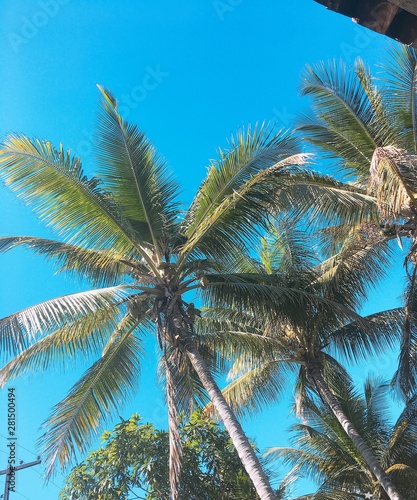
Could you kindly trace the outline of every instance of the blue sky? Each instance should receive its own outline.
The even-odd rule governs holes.
[[[92,141],[99,98],[97,83],[107,86],[118,98],[124,117],[139,124],[169,163],[183,189],[183,201],[188,204],[205,174],[209,159],[215,157],[217,147],[227,147],[227,138],[243,125],[265,121],[276,122],[279,127],[288,128],[301,110],[307,109],[309,101],[298,96],[300,72],[307,63],[342,57],[350,64],[358,56],[373,64],[379,61],[389,41],[327,10],[312,0],[289,2],[273,0],[177,0],[134,1],[122,0],[3,0],[0,10],[0,58],[2,65],[0,84],[0,137],[12,132],[20,132],[59,144],[79,154],[88,173],[94,172]],[[28,375],[10,385],[16,386],[18,438],[18,458],[26,463],[36,458],[36,440],[42,433],[38,430],[53,406],[62,398],[85,367],[82,360],[75,367]],[[62,276],[54,276],[54,272],[42,259],[22,250],[0,256],[0,317],[41,301],[77,290],[79,285]],[[164,397],[157,389],[154,346],[150,345],[139,392],[120,413],[125,417],[136,411],[157,425],[165,425]],[[51,236],[26,207],[0,185],[0,235],[28,235]],[[283,445],[289,423],[290,401],[245,421],[245,428],[261,447]],[[10,499],[55,500],[64,476],[58,474],[46,488],[42,486],[41,466],[18,472],[16,493]],[[369,305],[369,310],[379,310],[396,305],[401,283],[396,275],[395,280],[387,281]],[[0,469],[6,468],[6,394],[0,392]],[[374,362],[373,369],[391,372],[394,357],[388,356]],[[358,382],[367,370],[366,366],[354,373]],[[4,484],[4,476],[0,476],[0,493]]]

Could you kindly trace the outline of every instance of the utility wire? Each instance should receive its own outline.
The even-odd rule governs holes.
[[[16,441],[16,445],[21,448],[28,452],[37,457],[40,455],[36,453],[35,453],[17,442],[17,439]],[[60,474],[63,478],[67,478],[66,477],[61,471],[57,470],[58,474]],[[0,434],[0,437],[2,437],[5,439],[7,439],[7,437],[2,434]],[[1,451],[6,454],[8,453],[3,450],[0,450]],[[37,471],[39,475],[43,476],[42,475],[42,474]]]
[[[44,477],[42,476],[44,475],[35,468],[32,468],[32,471],[36,472],[40,477]],[[59,486],[51,480],[47,481],[52,484],[58,488],[60,491],[62,488],[62,486]]]

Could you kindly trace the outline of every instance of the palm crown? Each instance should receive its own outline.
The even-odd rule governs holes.
[[[386,498],[371,474],[358,451],[347,438],[340,425],[328,407],[319,401],[310,400],[304,415],[304,422],[293,426],[296,448],[271,448],[268,452],[269,458],[282,457],[305,475],[319,478],[320,487],[316,495],[308,495],[301,498],[322,498],[332,499],[377,497]],[[379,459],[384,469],[390,473],[405,498],[413,498],[416,494],[416,485],[417,469],[415,441],[412,437],[416,426],[416,402],[414,397],[404,409],[393,426],[387,416],[389,403],[387,399],[388,385],[376,380],[369,379],[365,382],[363,394],[359,394],[349,383],[338,388],[337,395],[345,411],[353,421],[355,426]]]
[[[265,127],[249,129],[233,139],[229,151],[220,151],[219,159],[210,165],[208,173],[188,211],[181,213],[177,200],[178,188],[167,173],[166,166],[142,132],[122,119],[117,110],[117,102],[109,91],[99,87],[102,95],[97,141],[98,177],[87,178],[78,158],[74,158],[61,146],[56,150],[49,142],[30,139],[24,136],[10,136],[3,144],[0,157],[1,175],[7,185],[19,194],[58,235],[59,241],[22,235],[0,238],[0,251],[23,246],[52,259],[61,271],[74,273],[90,280],[94,289],[53,299],[21,311],[0,321],[0,340],[7,362],[0,372],[1,384],[28,370],[45,369],[53,362],[75,357],[80,350],[98,358],[55,409],[46,425],[46,433],[42,440],[50,472],[57,461],[64,465],[75,451],[84,451],[100,425],[135,388],[139,376],[143,334],[155,330],[164,353],[168,393],[171,397],[170,422],[176,420],[175,402],[181,395],[173,380],[173,371],[179,352],[186,351],[206,390],[221,403],[221,395],[196,347],[192,337],[197,308],[185,300],[186,294],[200,290],[204,300],[234,303],[242,307],[250,303],[266,314],[272,301],[278,302],[290,292],[254,275],[236,275],[235,259],[246,251],[254,235],[264,227],[270,214],[288,204],[292,188],[305,199],[315,200],[318,176],[301,168],[306,156],[298,154],[296,141],[287,133],[275,134]],[[341,193],[345,197],[344,214],[349,205],[365,204],[369,212],[369,200],[330,178],[322,177],[321,204],[329,208]],[[257,458],[246,441],[246,454],[253,463]],[[264,498],[273,498],[270,486],[265,486]]]

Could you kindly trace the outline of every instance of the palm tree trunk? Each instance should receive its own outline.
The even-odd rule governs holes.
[[[212,376],[195,343],[188,333],[184,344],[188,357],[192,365],[209,396],[214,407],[220,416],[230,436],[244,467],[251,479],[259,496],[263,500],[276,500],[276,497],[254,451],[247,438],[240,424],[231,410]]]
[[[171,500],[180,500],[180,482],[182,459],[182,445],[178,427],[179,423],[176,403],[175,398],[175,386],[172,372],[173,368],[171,360],[165,357],[166,373],[166,389],[167,395],[168,417],[169,441],[169,475],[171,495]]]
[[[307,365],[307,371],[309,376],[313,382],[316,389],[321,398],[329,407],[353,443],[361,454],[370,469],[383,489],[391,500],[404,500],[389,476],[388,476],[371,450],[357,431],[345,413],[338,400],[331,391],[328,385],[324,379],[319,364],[315,362],[309,362]]]

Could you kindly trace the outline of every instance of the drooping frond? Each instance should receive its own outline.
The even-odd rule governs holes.
[[[398,418],[391,433],[389,443],[384,455],[384,459],[387,464],[405,464],[412,467],[417,471],[417,444],[415,438],[417,430],[417,396],[413,396],[406,404],[404,409]]]
[[[361,322],[360,316],[351,309],[335,301],[322,296],[308,289],[308,283],[314,280],[315,275],[307,270],[304,274],[296,275],[290,279],[284,275],[276,274],[272,275],[251,273],[247,274],[230,274],[206,275],[202,278],[203,296],[206,303],[216,307],[226,307],[231,305],[241,311],[246,310],[264,317],[265,321],[273,321],[283,316],[295,324],[306,324],[311,316],[311,310],[327,312],[333,316],[337,314],[340,320]]]
[[[137,267],[136,272],[148,273],[148,269],[140,262],[132,260],[132,264],[125,260],[121,260],[119,255],[110,249],[106,250],[90,250],[77,246],[52,240],[42,238],[21,236],[0,237],[0,252],[5,252],[11,249],[21,246],[26,247],[39,254],[45,256],[58,266],[58,272],[67,272],[76,274],[77,278],[81,276],[90,280],[95,286],[99,286],[105,283],[108,285],[115,284],[120,281],[123,276],[132,272],[132,266]]]
[[[83,172],[79,158],[71,158],[70,152],[65,152],[63,146],[57,151],[49,142],[37,140],[33,141],[24,136],[11,136],[1,145],[0,156],[0,176],[11,189],[16,192],[28,204],[32,205],[41,219],[68,241],[74,244],[88,248],[112,248],[114,252],[122,256],[132,253],[135,249],[133,230],[123,218],[108,193],[103,191],[97,178],[88,179]]]
[[[7,356],[17,354],[25,349],[39,336],[45,336],[59,328],[82,317],[99,311],[103,308],[112,307],[125,301],[129,291],[129,287],[119,286],[106,288],[77,293],[56,298],[30,307],[0,320],[0,344],[3,354]]]
[[[388,146],[381,148],[377,148],[374,153],[370,169],[370,191],[374,192],[377,200],[378,208],[382,218],[390,219],[399,219],[403,217],[408,217],[411,209],[413,214],[417,206],[417,155],[398,148],[394,146]]]
[[[178,212],[173,200],[177,193],[177,186],[168,175],[164,161],[159,157],[145,135],[135,126],[123,120],[118,112],[116,100],[108,90],[98,86],[102,96],[102,108],[99,117],[99,131],[97,144],[100,172],[105,188],[110,191],[124,217],[128,219],[134,228],[140,243],[147,247],[152,247],[154,252],[160,257],[165,251],[166,238],[172,230],[177,218]]]
[[[230,330],[220,330],[213,332],[196,335],[195,339],[198,345],[204,346],[204,350],[209,350],[212,354],[216,356],[216,363],[219,370],[222,371],[229,369],[229,376],[233,378],[242,372],[239,362],[236,360],[241,360],[245,363],[256,365],[260,358],[266,360],[276,360],[278,355],[273,353],[281,352],[288,348],[287,343],[279,338],[271,338],[258,334],[251,333],[246,331],[242,328],[242,331]],[[230,367],[230,363],[234,361],[235,369]]]
[[[90,357],[99,355],[112,332],[116,327],[121,312],[117,303],[95,310],[87,311],[79,318],[63,324],[60,328],[41,338],[21,352],[0,369],[0,387],[2,387],[11,379],[26,373],[44,371],[48,369],[51,365],[56,364],[64,369],[71,367],[80,359],[84,361]]]
[[[138,323],[132,323],[130,318],[126,317],[114,332],[103,351],[101,358],[93,364],[73,387],[66,398],[55,406],[51,415],[43,426],[48,428],[40,440],[40,444],[43,450],[47,467],[47,476],[51,475],[58,462],[62,469],[76,453],[82,453],[87,450],[93,436],[96,436],[100,425],[120,407],[122,406],[137,384],[140,371],[140,359],[142,352],[140,339],[132,332]]]
[[[397,346],[401,335],[401,326],[404,319],[404,308],[396,308],[364,317],[362,323],[352,322],[347,324],[340,328],[333,331],[327,335],[327,342],[331,351],[336,352],[344,356],[347,360],[356,362],[360,359],[366,359],[371,355],[380,355]]]

